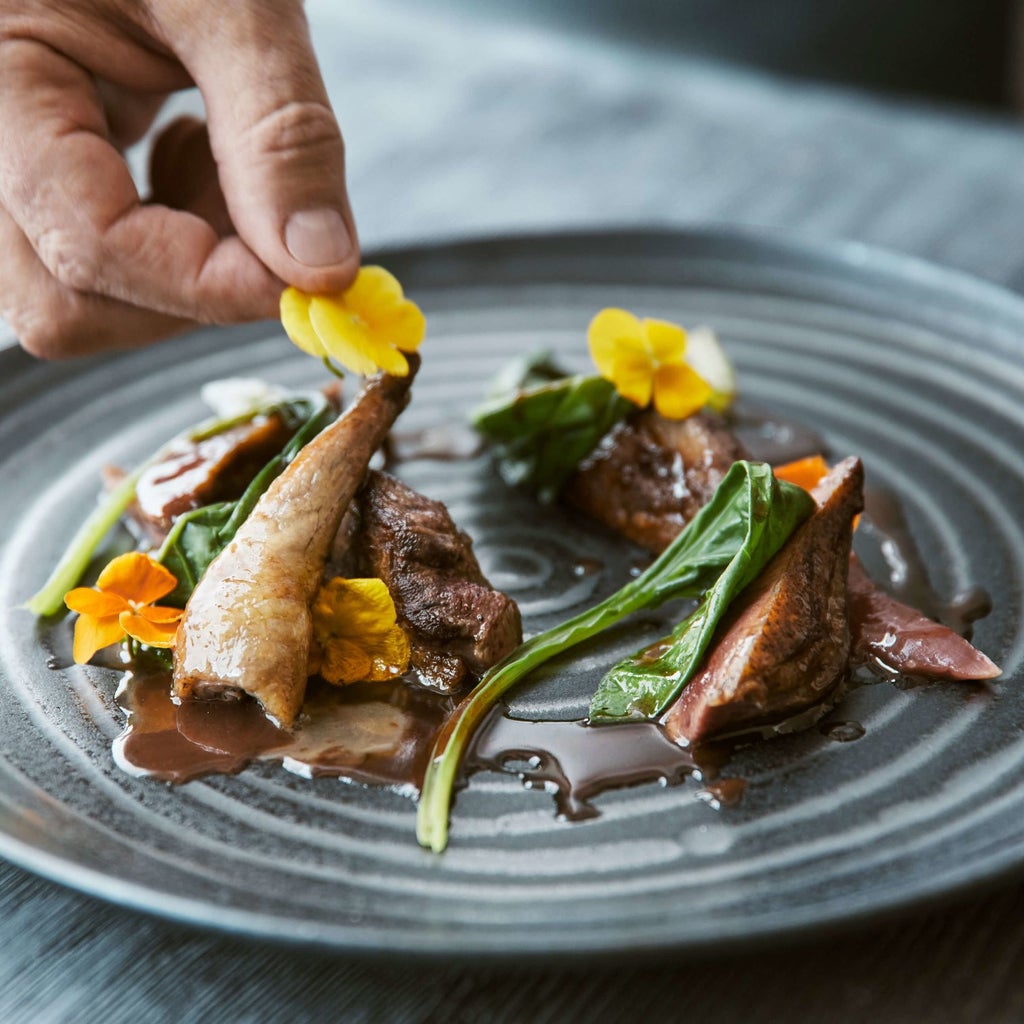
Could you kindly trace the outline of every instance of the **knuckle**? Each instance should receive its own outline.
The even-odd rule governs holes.
[[[61,284],[76,291],[89,292],[96,290],[101,278],[101,271],[103,264],[103,247],[101,239],[96,235],[57,227],[44,230],[36,239],[35,248],[41,261],[53,277]]]
[[[333,113],[327,104],[316,102],[296,102],[289,103],[262,116],[250,129],[250,136],[255,150],[274,158],[308,157],[314,153],[322,153],[333,150],[341,154],[343,147],[341,133]]]

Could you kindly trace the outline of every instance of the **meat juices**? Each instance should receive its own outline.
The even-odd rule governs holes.
[[[381,375],[368,381],[350,409],[301,450],[289,467],[273,482],[231,542],[213,562],[190,597],[178,631],[174,654],[173,691],[178,698],[213,697],[242,691],[256,698],[282,727],[291,727],[304,699],[312,625],[310,607],[341,520],[363,480],[370,459],[407,402],[418,359],[410,355],[410,374],[403,378]]]
[[[595,450],[584,459],[562,490],[561,499],[654,553],[661,552],[708,501],[733,463],[745,456],[741,445],[719,416],[709,412],[700,412],[682,420],[667,420],[651,409],[631,415],[608,432]]]
[[[853,517],[863,507],[863,469],[859,459],[850,457],[836,465],[811,493],[819,506],[744,593],[719,630],[715,643],[704,665],[663,719],[664,728],[675,741],[693,744],[785,719],[821,702],[846,677],[850,647],[847,607],[847,581]]]
[[[423,496],[384,472],[371,471],[353,506],[354,521],[346,523],[342,530],[350,553],[347,565],[353,575],[381,578],[385,582],[395,603],[399,623],[410,637],[413,666],[425,682],[445,691],[457,687],[469,673],[481,674],[516,647],[523,637],[518,606],[505,594],[492,588],[481,572],[469,536],[457,528],[444,505]]]

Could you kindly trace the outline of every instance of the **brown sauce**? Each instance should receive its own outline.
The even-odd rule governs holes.
[[[728,414],[729,427],[738,438],[750,459],[780,465],[812,455],[827,452],[827,445],[822,435],[803,424],[777,415],[745,401],[739,401]]]
[[[118,701],[128,714],[125,730],[114,742],[114,758],[125,771],[177,784],[209,774],[234,774],[256,759],[280,762],[288,771],[307,777],[335,776],[358,782],[399,788],[420,786],[434,736],[455,705],[453,699],[421,687],[401,683],[357,684],[340,688],[312,680],[298,726],[291,734],[273,725],[256,702],[249,699],[213,701],[194,700],[177,702],[170,695],[169,673],[127,674],[118,690]]]
[[[672,742],[655,722],[632,722],[609,726],[590,726],[580,721],[535,721],[510,718],[495,711],[479,732],[465,762],[466,775],[482,769],[515,772],[529,788],[545,788],[553,793],[559,815],[572,821],[595,817],[598,813],[590,800],[608,789],[655,781],[676,785],[698,768],[691,753]]]

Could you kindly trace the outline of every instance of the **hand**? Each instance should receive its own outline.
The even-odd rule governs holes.
[[[345,288],[359,268],[358,242],[344,183],[344,145],[313,55],[301,0],[0,0],[0,310],[29,352],[49,358],[135,346],[182,330],[197,322],[231,322],[275,316],[283,282],[312,292]],[[152,200],[142,202],[120,152],[144,135],[167,93],[197,84],[206,106],[210,129],[192,119],[175,122],[155,142],[151,157]]]

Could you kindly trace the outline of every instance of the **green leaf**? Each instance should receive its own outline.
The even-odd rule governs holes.
[[[537,667],[607,629],[636,611],[655,608],[669,600],[703,596],[732,565],[743,566],[742,575],[751,568],[744,550],[753,531],[766,548],[775,543],[777,549],[813,509],[813,500],[799,488],[775,481],[769,466],[739,461],[732,466],[708,503],[644,573],[592,608],[524,642],[483,676],[479,684],[460,704],[435,741],[419,801],[417,831],[419,842],[439,853],[446,847],[451,802],[459,764],[478,724],[508,690]]]
[[[813,501],[803,489],[776,480],[767,464],[753,466],[749,475],[747,501],[737,502],[735,511],[744,534],[742,543],[695,610],[668,637],[639,651],[615,666],[604,676],[591,702],[590,719],[596,724],[659,716],[680,693],[700,665],[718,624],[732,602],[759,574],[813,508]]]
[[[172,606],[184,607],[194,588],[211,563],[231,540],[263,494],[303,447],[334,419],[334,411],[326,399],[319,395],[288,402],[284,414],[289,421],[302,424],[279,454],[269,461],[250,483],[238,500],[203,506],[186,513],[177,519],[155,558],[177,577],[178,583],[175,589],[163,602]]]
[[[510,485],[523,487],[545,502],[553,501],[567,479],[610,429],[636,407],[616,391],[614,385],[599,376],[565,377],[493,400],[476,410],[473,415],[473,425],[490,443],[502,478]]]

